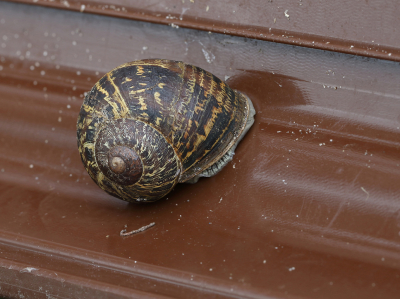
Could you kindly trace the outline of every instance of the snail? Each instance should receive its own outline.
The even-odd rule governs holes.
[[[233,157],[235,148],[254,122],[255,111],[249,98],[241,93],[232,89],[225,83],[210,73],[198,67],[177,61],[153,59],[130,62],[119,66],[103,76],[86,95],[79,114],[77,125],[78,147],[82,161],[91,178],[106,192],[121,199],[132,202],[153,202],[163,197],[173,189],[176,184],[186,182],[195,183],[201,177],[210,177],[220,171]]]

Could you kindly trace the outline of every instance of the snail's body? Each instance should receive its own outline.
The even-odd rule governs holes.
[[[250,101],[240,93],[233,90],[215,76],[197,67],[174,61],[164,60],[142,60],[121,65],[101,78],[86,96],[78,120],[78,146],[82,160],[89,174],[96,183],[107,192],[126,201],[154,201],[164,196],[179,182],[195,181],[200,176],[209,176],[219,171],[231,158],[235,147],[253,121],[254,110]]]

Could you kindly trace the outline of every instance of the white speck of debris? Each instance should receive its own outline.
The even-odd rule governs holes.
[[[233,165],[233,168],[235,168],[235,162]]]
[[[69,2],[65,0],[66,1],[62,1],[63,5],[67,7],[70,7]]]
[[[210,267],[209,271],[213,271],[212,267],[211,269]]]
[[[32,273],[32,271],[38,270],[38,269],[31,267],[27,267],[25,268],[20,271],[21,273],[25,272]]]
[[[211,53],[210,53],[204,49],[202,49],[202,51],[207,62],[211,64],[212,62],[215,58],[215,56]]]
[[[290,272],[295,270],[295,267],[292,267],[288,269],[289,271]]]
[[[284,14],[286,18],[287,17],[289,20],[290,18],[290,17],[288,13],[288,10],[285,10]]]
[[[392,54],[393,53],[388,53],[388,56],[391,56]]]
[[[219,203],[221,203],[223,199],[222,196],[219,201]]]
[[[43,76],[45,75],[45,71],[43,70],[39,73]]]
[[[77,71],[76,73],[77,75],[81,75],[81,71]]]
[[[179,26],[173,23],[171,23],[170,26],[177,29],[179,28]]]
[[[225,75],[225,81],[227,81],[230,77],[231,76]]]
[[[143,46],[142,50],[143,48],[143,52],[144,51],[148,49],[148,47],[147,46]]]
[[[58,122],[61,122],[62,120],[62,118],[60,117],[58,117]]]
[[[208,13],[209,9],[209,6],[207,5],[206,10]]]
[[[82,4],[80,8],[80,12],[83,12],[84,11],[86,6],[83,4]]]
[[[351,44],[350,49],[354,48],[353,44],[352,46]]]
[[[191,8],[182,8],[182,12],[179,17],[180,20],[183,20],[183,16],[186,11],[190,9]]]
[[[367,196],[365,200],[368,200],[369,196],[369,192],[364,189],[366,188],[362,187],[361,186],[361,190],[367,194]]]
[[[35,165],[31,164],[30,163],[29,168],[33,168],[34,166]]]

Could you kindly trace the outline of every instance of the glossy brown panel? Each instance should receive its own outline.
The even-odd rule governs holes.
[[[0,241],[1,283],[3,294],[18,294],[18,289],[40,295],[83,294],[89,298],[111,295],[115,298],[134,297],[143,294],[180,298],[397,298],[400,291],[400,74],[399,63],[268,42],[125,20],[2,2],[0,6],[0,142]],[[238,147],[233,161],[219,174],[192,185],[180,183],[166,199],[149,205],[129,204],[106,194],[91,181],[80,160],[76,144],[76,119],[85,93],[106,72],[125,62],[152,57],[181,60],[208,70],[251,98],[257,111],[255,124]],[[119,234],[126,224],[128,230],[136,229],[153,222],[157,224],[141,233],[123,239]],[[16,277],[14,286],[7,278]]]
[[[69,0],[9,0],[11,1],[77,11],[158,23],[167,24],[175,28],[182,27],[283,43],[346,53],[396,61],[400,61],[400,34],[398,29],[400,25],[400,4],[395,0],[366,1],[362,0],[350,1],[324,1],[302,0],[296,1],[284,0],[280,1],[246,0],[184,0],[180,1],[168,0],[157,1],[153,0],[126,1],[116,0],[85,1]]]

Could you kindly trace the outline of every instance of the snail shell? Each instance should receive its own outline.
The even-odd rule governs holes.
[[[127,63],[115,68],[100,79],[86,96],[80,111],[77,126],[78,147],[82,161],[91,178],[106,192],[123,200],[135,202],[154,201],[163,197],[179,182],[196,182],[198,178],[212,176],[231,160],[237,144],[253,123],[255,112],[251,102],[247,97],[231,88],[212,74],[200,68],[177,61],[150,59]]]

